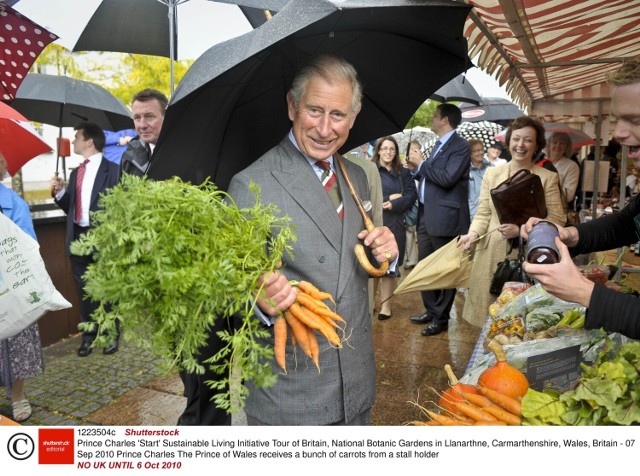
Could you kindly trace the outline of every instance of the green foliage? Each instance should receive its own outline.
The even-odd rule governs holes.
[[[291,253],[294,234],[288,217],[283,217],[275,206],[261,204],[257,185],[252,188],[258,200],[252,208],[238,209],[226,195],[209,182],[197,187],[175,178],[161,183],[126,175],[120,183],[100,198],[102,210],[91,215],[96,227],[71,246],[75,254],[94,254],[95,260],[85,275],[87,295],[102,304],[93,316],[98,326],[97,345],[105,345],[113,339],[118,321],[124,338],[150,349],[163,358],[168,368],[176,366],[189,372],[203,373],[204,368],[198,361],[198,351],[206,342],[208,331],[218,320],[241,317],[241,326],[233,333],[224,330],[219,334],[227,345],[210,361],[215,372],[229,376],[230,370],[239,371],[241,380],[252,380],[258,385],[270,385],[276,381],[269,364],[274,350],[263,346],[255,340],[269,334],[252,313],[255,300],[252,290],[259,292],[258,277],[277,268],[284,253]],[[230,411],[236,409],[229,393],[219,396],[218,405]],[[240,395],[240,406],[248,393],[241,383],[235,390]],[[230,384],[226,377],[220,388]]]
[[[431,122],[436,108],[440,103],[436,101],[431,100],[427,100],[418,108],[405,127],[406,128],[411,128],[419,126],[431,128]]]
[[[573,389],[561,394],[551,391],[540,392],[530,389],[522,399],[522,414],[530,424],[559,425],[628,425],[640,423],[640,379],[638,378],[640,370],[640,342],[634,341],[616,348],[613,342],[607,338],[604,349],[599,354],[592,366],[582,364],[583,373],[577,386]]]

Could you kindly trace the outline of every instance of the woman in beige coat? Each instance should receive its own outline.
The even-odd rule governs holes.
[[[490,197],[490,190],[522,169],[528,170],[540,177],[544,188],[547,211],[546,219],[560,225],[565,223],[564,209],[560,194],[557,174],[534,164],[534,158],[546,145],[544,128],[540,122],[528,116],[522,116],[513,121],[508,130],[506,139],[512,159],[509,163],[487,169],[482,182],[478,209],[467,234],[462,236],[459,241],[459,246],[467,250],[475,245],[475,252],[471,274],[469,291],[464,307],[463,318],[473,325],[483,327],[488,315],[488,307],[496,299],[489,291],[491,281],[498,264],[506,258],[509,246],[508,240],[519,237],[519,227],[515,224],[500,224],[495,208]],[[489,234],[476,243],[473,242],[493,229],[498,231]],[[517,248],[511,252],[511,257],[517,256]]]

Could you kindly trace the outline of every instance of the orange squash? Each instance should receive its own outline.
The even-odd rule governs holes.
[[[446,411],[455,415],[464,415],[455,405],[456,402],[466,402],[462,392],[480,394],[479,390],[474,386],[460,383],[449,364],[445,364],[444,368],[449,380],[450,387],[442,393],[438,405]]]
[[[516,398],[524,396],[529,388],[529,383],[523,372],[512,366],[507,362],[505,353],[499,343],[492,339],[488,345],[489,349],[493,352],[496,358],[496,364],[485,370],[480,376],[477,383],[479,387],[484,387],[501,393],[511,397]]]

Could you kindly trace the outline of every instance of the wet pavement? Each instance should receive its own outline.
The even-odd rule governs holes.
[[[33,409],[32,417],[23,424],[31,426],[132,425],[175,425],[185,403],[181,381],[176,372],[168,375],[160,373],[160,362],[151,353],[128,342],[122,342],[119,351],[112,355],[103,355],[99,349],[83,359],[75,355],[81,338],[77,335],[45,348],[45,373],[26,382],[26,392]],[[392,297],[392,318],[379,322],[374,312],[373,327],[377,369],[377,395],[372,414],[372,425],[402,425],[417,419],[425,419],[416,403],[424,403],[434,398],[433,390],[442,391],[448,384],[443,368],[448,362],[460,378],[463,374],[481,330],[457,318],[461,314],[465,294],[458,292],[448,331],[436,336],[424,337],[419,333],[424,326],[411,323],[408,317],[422,313],[423,307],[418,292]],[[2,387],[0,391],[0,414],[11,416],[11,406]],[[244,415],[233,415],[233,425],[245,425]]]

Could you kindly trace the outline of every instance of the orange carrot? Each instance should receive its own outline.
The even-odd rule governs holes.
[[[308,294],[299,292],[297,295],[297,301],[302,305],[318,315],[325,317],[329,317],[330,319],[344,323],[344,319],[339,315],[331,310],[326,304],[313,298]]]
[[[441,424],[434,420],[431,420],[427,421],[412,421],[408,423],[408,425],[419,426],[441,426]]]
[[[472,424],[475,426],[508,426],[505,422],[498,420],[494,421],[477,421]]]
[[[466,401],[475,405],[481,408],[484,408],[490,406],[497,406],[493,402],[486,397],[482,395],[474,394],[466,392],[462,392],[462,395]]]
[[[521,421],[520,417],[511,413],[496,405],[492,406],[486,407],[483,410],[495,417],[500,421],[512,426],[521,426]]]
[[[288,309],[284,315],[287,322],[291,328],[296,339],[303,351],[308,357],[312,356],[310,345],[308,340],[308,336],[306,326],[299,321]]]
[[[320,291],[316,286],[309,282],[303,280],[298,282],[298,288],[309,295],[316,299],[321,300],[321,301],[327,299],[336,304],[331,294],[326,292]]]
[[[317,330],[331,343],[337,347],[341,348],[342,346],[340,339],[335,330],[331,327],[321,318],[296,302],[294,302],[289,308],[292,314],[304,324],[308,327]]]
[[[311,357],[319,372],[320,372],[319,361],[319,347],[316,335],[313,329],[307,328],[307,332],[312,356]]]
[[[468,423],[456,419],[448,416],[438,414],[432,411],[426,410],[427,415],[433,420],[444,426],[451,426],[468,425]]]
[[[489,414],[482,409],[476,406],[469,403],[461,402],[454,402],[453,405],[465,415],[471,418],[475,421],[496,421],[497,418]]]
[[[521,403],[514,398],[501,393],[494,390],[489,389],[485,387],[479,387],[482,394],[488,398],[493,402],[504,409],[511,413],[515,415],[521,415]]]
[[[285,354],[287,335],[287,321],[281,316],[277,316],[274,322],[274,350],[276,361],[286,374],[286,361]]]

